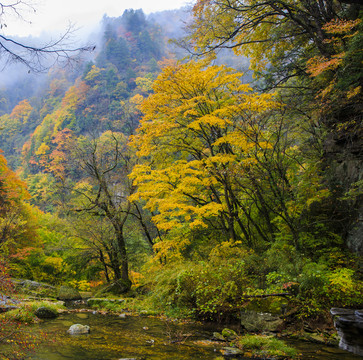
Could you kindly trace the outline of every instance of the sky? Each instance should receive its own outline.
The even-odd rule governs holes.
[[[45,33],[60,33],[66,29],[70,23],[84,32],[98,24],[105,13],[110,17],[116,17],[121,16],[125,9],[143,9],[145,14],[158,11],[176,9],[191,3],[191,0],[24,0],[23,3],[32,3],[36,12],[29,8],[24,7],[22,10],[22,15],[25,21],[20,21],[14,16],[9,16],[5,19],[0,19],[2,23],[6,22],[6,27],[3,27],[2,34],[10,36],[38,36]],[[13,3],[14,0],[2,1],[2,3]]]

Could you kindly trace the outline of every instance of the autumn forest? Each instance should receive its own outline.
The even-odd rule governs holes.
[[[56,286],[66,285],[90,294],[105,291],[116,296],[136,298],[141,308],[170,316],[217,321],[237,320],[242,309],[256,308],[256,300],[267,296],[264,311],[287,308],[290,323],[313,327],[331,322],[329,311],[331,307],[362,307],[363,276],[362,201],[362,9],[359,2],[331,0],[261,1],[196,0],[191,8],[146,16],[142,10],[127,10],[117,18],[103,17],[99,45],[69,66],[54,66],[47,73],[32,75],[0,88],[0,256],[3,277],[32,280]],[[187,12],[187,21],[177,30],[182,36],[175,37],[171,28]],[[7,282],[0,279],[0,291],[7,292]],[[275,297],[271,294],[289,294]]]

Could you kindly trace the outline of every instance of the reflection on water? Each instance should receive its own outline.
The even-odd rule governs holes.
[[[214,348],[193,344],[197,340],[210,338],[210,333],[206,333],[201,327],[186,325],[179,325],[153,318],[131,317],[122,318],[115,316],[110,316],[88,313],[73,313],[71,314],[63,314],[55,320],[46,321],[38,325],[39,329],[45,330],[52,341],[39,346],[36,353],[30,358],[36,360],[63,360],[67,359],[82,360],[111,360],[123,358],[168,359],[180,360],[185,359],[214,359],[221,355]],[[92,333],[85,335],[68,335],[67,330],[74,323],[89,325]],[[180,340],[184,343],[174,343],[169,339]]]
[[[288,344],[294,347],[299,350],[302,355],[300,360],[312,360],[310,359],[319,360],[362,360],[362,357],[340,349],[336,347],[327,346],[319,344],[315,344],[307,342],[299,341],[287,341]]]
[[[165,360],[173,360],[216,359],[221,357],[219,350],[222,346],[217,344],[206,346],[202,340],[210,339],[213,330],[195,324],[179,325],[175,323],[163,321],[155,318],[137,317],[129,317],[123,318],[115,316],[87,313],[72,313],[70,314],[63,314],[54,320],[45,321],[34,326],[33,331],[42,330],[46,331],[49,340],[39,346],[35,354],[30,357],[34,360],[115,360],[123,358],[137,358]],[[301,360],[315,359],[320,360],[357,360],[363,358],[335,348],[302,342],[288,342],[297,348],[302,353]],[[68,328],[75,323],[89,325],[92,333],[85,335],[72,336],[67,333]],[[176,343],[175,340],[183,340]]]

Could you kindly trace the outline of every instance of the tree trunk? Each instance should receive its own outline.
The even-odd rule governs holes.
[[[120,289],[121,293],[127,292],[131,287],[131,281],[129,277],[128,261],[125,240],[123,234],[123,227],[121,226],[117,226],[118,224],[115,227],[117,245],[118,247],[118,253],[119,257],[118,258],[120,262],[120,275],[119,279],[117,279],[120,286]]]

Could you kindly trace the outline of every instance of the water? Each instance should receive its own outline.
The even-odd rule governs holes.
[[[72,313],[70,314],[63,314],[54,320],[45,321],[35,327],[46,332],[49,340],[38,347],[35,354],[30,357],[35,360],[63,360],[67,359],[78,360],[113,360],[123,358],[140,358],[165,360],[202,359],[214,359],[221,355],[211,347],[198,344],[198,340],[205,340],[211,338],[211,333],[205,331],[202,327],[187,325],[179,325],[154,318],[138,317],[130,317],[122,318],[115,316],[87,313]],[[69,335],[67,331],[71,325],[76,323],[89,325],[91,329],[90,334],[82,335]],[[176,339],[182,342],[175,343]]]
[[[328,346],[324,345],[311,343],[302,341],[286,341],[288,345],[297,348],[301,354],[301,360],[313,360],[311,359],[318,360],[362,360],[362,357],[340,349],[337,347]]]
[[[216,330],[205,326],[194,324],[180,324],[149,317],[129,317],[123,318],[115,316],[87,313],[63,313],[57,319],[45,321],[32,327],[32,331],[36,332],[41,330],[47,333],[48,340],[39,345],[35,353],[30,358],[36,360],[116,360],[126,358],[137,358],[165,360],[173,360],[216,359],[221,357],[220,349],[223,345],[209,342],[212,332]],[[301,360],[361,360],[363,358],[334,347],[295,341],[289,341],[290,345],[294,346],[302,353]],[[67,331],[71,325],[77,323],[89,325],[92,333],[85,335],[69,335]]]

